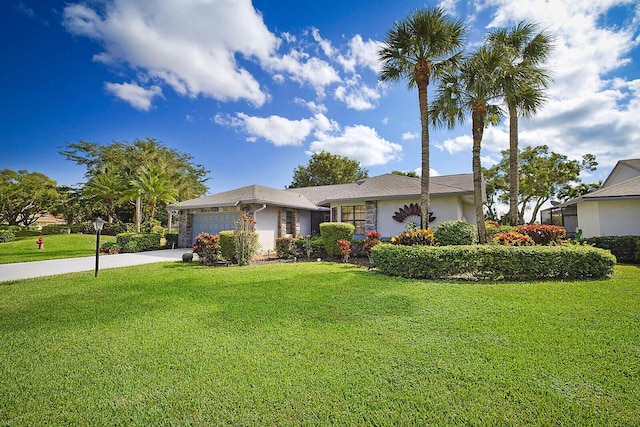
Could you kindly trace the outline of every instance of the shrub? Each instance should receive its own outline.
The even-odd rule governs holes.
[[[235,253],[234,253],[236,262],[241,266],[247,265],[255,257],[258,250],[258,235],[255,231],[236,230],[234,233]]]
[[[326,251],[329,256],[340,256],[340,251],[337,244],[338,240],[345,240],[352,241],[355,230],[355,226],[353,224],[337,222],[326,222],[320,224],[320,229],[321,235]]]
[[[363,247],[363,249],[371,262],[371,249],[376,245],[380,244],[380,239],[381,235],[378,231],[369,232],[365,233],[365,241]]]
[[[221,254],[223,258],[229,261],[235,262],[235,255],[234,230],[226,230],[224,231],[220,231],[219,236],[220,248]]]
[[[391,238],[391,243],[397,245],[411,246],[416,245],[423,245],[430,246],[435,245],[436,241],[434,231],[430,229],[423,229],[419,230],[415,229],[409,229],[404,231],[398,236]]]
[[[616,257],[619,262],[635,264],[640,264],[640,236],[635,236],[630,235],[626,236],[605,236],[582,239],[579,241],[594,245],[599,248],[610,250],[612,254]]]
[[[324,240],[320,237],[312,237],[310,238],[306,237],[304,238],[300,238],[296,240],[296,244],[297,252],[300,256],[308,257],[321,258],[326,258],[329,254],[326,252]]]
[[[438,225],[434,232],[435,238],[439,245],[445,246],[450,245],[470,245],[478,243],[478,235],[476,226],[473,225],[461,220],[448,220],[450,221],[445,221]]]
[[[104,242],[101,246],[100,251],[106,253],[117,253],[121,252],[122,249],[120,245],[116,242],[110,241],[112,242]]]
[[[210,264],[214,263],[218,260],[220,253],[220,245],[219,241],[220,239],[218,235],[212,235],[208,233],[202,232],[195,239],[193,247],[193,253],[197,254],[199,258],[199,262],[202,264]]]
[[[313,236],[301,236],[294,240],[294,243],[296,256],[301,257],[305,257],[309,259],[314,255]]]
[[[535,244],[542,245],[560,244],[566,237],[566,231],[564,227],[544,224],[532,224],[528,225],[522,225],[517,227],[517,231],[530,237]]]
[[[485,221],[485,228],[487,241],[492,241],[495,235],[499,233],[507,233],[517,231],[516,227],[511,226],[507,225],[500,225],[495,221]]]
[[[167,233],[165,236],[166,240],[165,244],[165,248],[170,248],[172,249],[178,246],[178,240],[179,234],[178,232],[174,232],[172,231],[171,233]]]
[[[141,230],[144,231],[142,232],[160,234],[161,238],[165,236],[166,231],[164,227],[163,228],[160,222],[160,221],[154,218],[146,222],[141,225]]]
[[[160,248],[160,235],[153,233],[139,233],[127,232],[125,233],[121,233],[116,236],[116,241],[121,247],[123,252],[133,253],[150,250],[155,250]]]
[[[341,258],[342,258],[343,262],[347,262],[349,257],[349,255],[351,252],[351,242],[348,240],[340,239],[342,240],[338,240],[337,245],[339,249]]]
[[[236,229],[234,232],[235,258],[239,266],[247,265],[256,255],[258,248],[258,235],[255,230],[256,221],[245,212],[241,212],[240,217],[235,221]]]
[[[386,244],[380,244],[372,249],[372,256],[378,270],[385,274],[411,278],[442,279],[459,277],[478,279],[511,280],[572,279],[597,278],[612,274],[616,259],[609,251],[583,245],[539,246],[521,247],[486,245],[440,246],[402,246]]]
[[[515,231],[511,231],[506,233],[496,233],[492,239],[492,242],[497,245],[508,246],[530,246],[533,242],[531,238],[527,235]]]
[[[10,242],[15,240],[15,234],[10,230],[1,230],[0,233],[0,243]]]
[[[279,258],[290,259],[298,255],[298,251],[296,245],[296,239],[289,237],[284,237],[282,238],[277,238],[275,242],[275,250]]]

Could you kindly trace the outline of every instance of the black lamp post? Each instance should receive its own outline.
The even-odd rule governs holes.
[[[101,232],[106,221],[98,217],[92,223],[94,228],[96,232],[96,249],[95,272],[95,277],[98,277],[99,263],[100,236]]]

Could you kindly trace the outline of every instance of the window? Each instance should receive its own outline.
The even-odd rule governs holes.
[[[365,235],[365,228],[366,210],[364,205],[358,205],[356,206],[342,206],[341,211],[341,222],[352,223],[355,227],[355,235]]]
[[[294,235],[295,233],[295,228],[294,213],[291,211],[286,211],[286,234],[290,235]]]
[[[336,222],[338,221],[338,211],[337,207],[332,207],[331,210],[331,221]]]

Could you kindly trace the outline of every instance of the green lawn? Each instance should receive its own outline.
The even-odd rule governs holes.
[[[95,254],[96,244],[96,236],[89,234],[59,234],[55,235],[43,235],[44,243],[44,249],[39,251],[36,242],[40,236],[18,237],[15,242],[0,243],[0,264],[24,262],[76,257],[90,256]],[[101,243],[108,241],[115,241],[115,236],[101,236]]]
[[[193,425],[245,425],[268,426],[307,425],[564,425],[571,426],[640,425],[640,267],[618,265],[613,279],[573,282],[503,283],[435,282],[391,278],[350,265],[323,263],[299,263],[209,268],[177,262],[103,271],[97,279],[83,273],[0,284],[0,425],[102,425],[106,426]]]

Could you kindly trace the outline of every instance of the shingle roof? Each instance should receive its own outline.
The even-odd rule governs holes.
[[[420,178],[416,178],[393,174],[387,174],[361,180],[354,184],[350,184],[341,191],[328,196],[319,203],[324,204],[332,202],[350,200],[365,200],[406,197],[418,197],[421,193],[421,187]],[[430,177],[430,194],[434,196],[440,195],[469,194],[473,194],[473,179],[472,174],[458,174],[460,175],[437,176]]]
[[[615,197],[613,198],[628,197],[640,197],[640,176],[622,182],[602,188],[582,196],[582,200],[590,200]],[[638,162],[640,165],[640,160]]]
[[[622,160],[618,162],[621,163],[625,164],[630,167],[631,167],[640,171],[640,159],[625,159],[627,160]]]
[[[230,206],[241,204],[256,203],[311,210],[324,210],[319,205],[325,205],[335,201],[358,200],[374,200],[394,198],[419,197],[421,190],[420,178],[415,178],[392,174],[387,174],[361,180],[355,183],[290,189],[283,190],[257,185],[253,185],[181,202],[175,206],[181,208],[200,208]],[[473,187],[472,174],[458,174],[460,175],[434,176],[430,178],[430,194],[435,196],[440,195],[454,195],[473,194]]]
[[[209,207],[232,206],[242,204],[255,203],[276,205],[286,207],[297,208],[311,210],[319,210],[318,206],[301,194],[283,190],[257,185],[248,186],[195,199],[184,201],[177,204],[181,208],[200,208]]]

